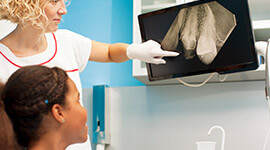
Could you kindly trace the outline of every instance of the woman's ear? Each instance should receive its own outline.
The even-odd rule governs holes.
[[[53,116],[56,120],[57,121],[62,124],[65,122],[64,108],[60,105],[58,104],[54,104],[52,107],[51,111]]]

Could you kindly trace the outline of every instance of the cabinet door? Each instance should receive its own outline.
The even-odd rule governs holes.
[[[253,21],[253,27],[256,41],[264,41],[270,38],[270,14],[270,0],[249,0],[249,5],[251,18]]]

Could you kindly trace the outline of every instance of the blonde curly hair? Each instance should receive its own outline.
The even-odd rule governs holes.
[[[33,26],[35,26],[44,31],[48,23],[46,15],[44,11],[45,7],[50,1],[51,0],[0,0],[0,20],[8,20],[12,22],[20,25],[24,27],[30,23]],[[42,21],[42,19],[46,19],[46,22]]]

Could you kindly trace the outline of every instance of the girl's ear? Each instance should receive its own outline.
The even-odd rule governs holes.
[[[61,105],[57,104],[54,104],[52,107],[51,111],[53,116],[56,120],[57,121],[62,124],[63,123],[65,122],[64,109]]]

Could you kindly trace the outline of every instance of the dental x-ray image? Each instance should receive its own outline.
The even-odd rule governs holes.
[[[178,14],[168,31],[161,43],[163,49],[168,50],[177,50],[178,45],[182,44],[185,59],[193,59],[196,53],[201,61],[208,66],[211,62],[212,63],[217,54],[228,38],[236,25],[236,20],[235,15],[221,5],[214,1],[215,2],[211,2],[187,8],[181,9]]]
[[[248,0],[201,0],[175,6],[143,14],[138,16],[142,40],[143,42],[151,39],[156,41],[161,44],[162,49],[169,51],[175,51],[180,53],[180,55],[176,57],[171,57],[163,58],[167,61],[165,65],[146,64],[147,67],[148,77],[150,81],[160,80],[187,76],[203,74],[206,73],[217,72],[221,74],[231,73],[256,69],[258,66],[257,54],[255,50],[254,41],[248,5]]]

